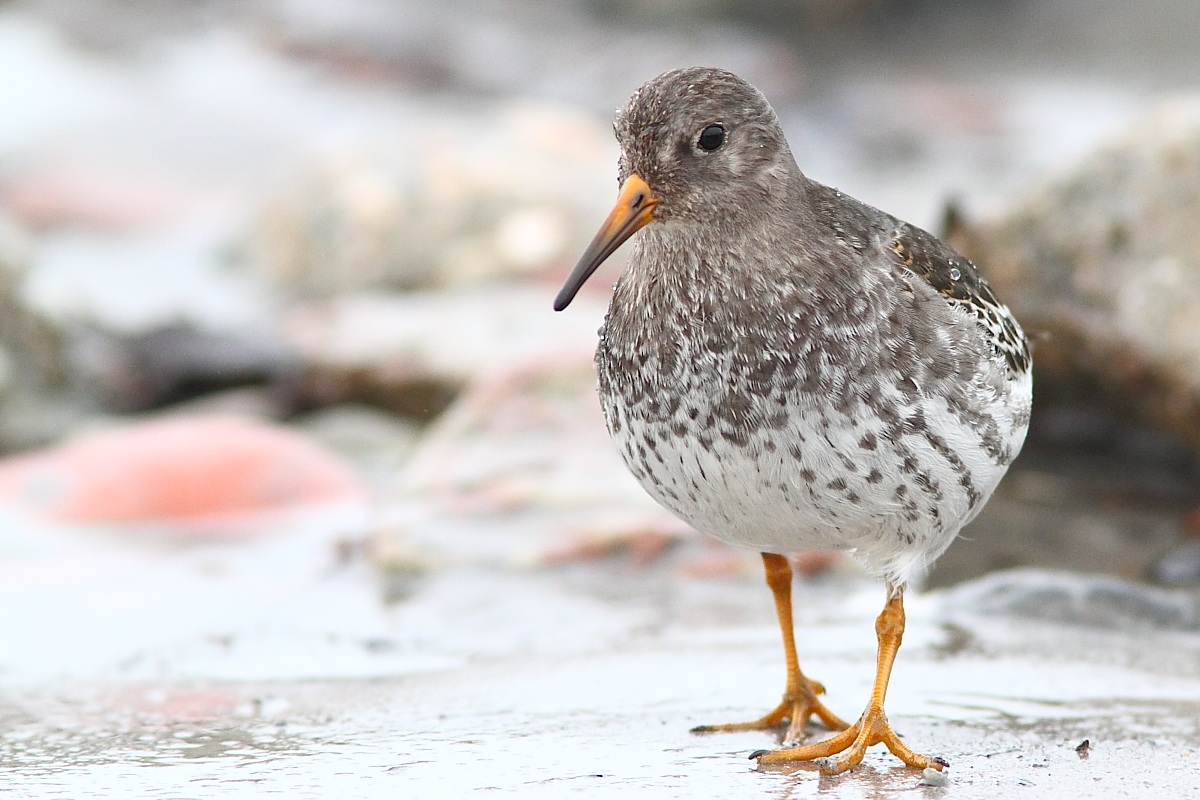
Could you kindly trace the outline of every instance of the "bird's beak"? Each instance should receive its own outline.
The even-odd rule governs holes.
[[[554,302],[554,310],[560,311],[566,308],[589,277],[617,248],[637,231],[654,219],[653,210],[659,201],[653,194],[648,184],[636,173],[630,175],[623,184],[613,210],[586,249],[564,284]]]

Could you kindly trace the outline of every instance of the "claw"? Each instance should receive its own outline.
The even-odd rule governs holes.
[[[842,773],[861,763],[867,749],[876,744],[883,744],[908,766],[921,769],[932,768],[941,771],[950,765],[943,759],[924,755],[914,751],[903,743],[888,722],[880,707],[868,710],[860,720],[848,729],[826,740],[798,748],[784,748],[757,755],[760,764],[794,763],[808,761],[819,767],[822,774],[833,775]]]
[[[700,725],[692,728],[691,732],[696,734],[753,730],[769,730],[777,728],[788,722],[788,728],[784,741],[800,741],[804,738],[810,719],[814,717],[829,730],[842,730],[849,726],[825,706],[816,695],[824,694],[824,688],[820,683],[800,677],[802,689],[794,693],[786,694],[779,705],[762,717],[752,721],[711,725]]]

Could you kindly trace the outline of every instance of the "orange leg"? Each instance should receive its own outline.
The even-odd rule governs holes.
[[[884,712],[884,700],[894,660],[902,639],[905,622],[902,588],[889,587],[889,599],[875,623],[879,646],[876,676],[870,701],[858,722],[829,739],[806,746],[769,751],[760,751],[751,755],[762,764],[772,764],[819,760],[820,771],[825,774],[839,774],[861,763],[867,747],[881,743],[909,767],[943,769],[949,765],[945,760],[917,753],[905,745],[891,727]],[[840,758],[830,758],[840,753]]]
[[[792,570],[785,556],[763,552],[762,556],[768,585],[773,593],[784,645],[787,673],[785,691],[781,704],[761,718],[747,722],[697,726],[691,731],[697,733],[774,729],[782,725],[785,720],[789,722],[785,741],[799,741],[805,736],[810,716],[816,716],[829,730],[844,730],[848,725],[825,707],[818,697],[826,691],[823,685],[804,676],[800,669],[795,644],[791,595],[792,589]]]

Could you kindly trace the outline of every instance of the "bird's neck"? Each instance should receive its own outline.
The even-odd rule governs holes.
[[[805,251],[797,237],[812,227],[805,218],[811,207],[801,199],[781,191],[754,198],[752,207],[744,207],[724,218],[686,223],[674,220],[653,223],[640,231],[634,241],[630,259],[618,286],[633,295],[632,302],[639,306],[668,303],[674,308],[695,308],[695,298],[712,297],[719,303],[734,303],[771,296],[770,286],[778,284],[797,270],[796,258]]]
[[[616,285],[609,316],[629,317],[619,324],[626,345],[634,347],[675,330],[697,326],[733,330],[765,316],[815,317],[806,310],[820,307],[830,291],[854,294],[860,288],[849,284],[869,279],[869,275],[848,272],[832,260],[816,256],[822,249],[813,245],[827,240],[833,235],[818,213],[809,187],[816,186],[798,174],[778,192],[758,198],[757,213],[743,214],[710,224],[685,224],[674,220],[652,223],[637,233],[627,266]]]
[[[660,335],[664,329],[723,323],[753,314],[774,295],[772,285],[779,286],[779,272],[788,267],[776,261],[764,261],[761,254],[771,250],[760,245],[766,232],[744,228],[726,231],[666,225],[657,228],[651,225],[639,232],[625,270],[616,284],[610,314],[634,315],[636,323],[623,326],[628,331],[638,330],[645,336]]]

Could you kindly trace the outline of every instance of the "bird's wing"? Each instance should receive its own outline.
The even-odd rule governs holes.
[[[904,266],[952,302],[961,304],[974,314],[997,353],[1003,356],[1012,372],[1017,375],[1028,371],[1031,361],[1029,344],[1010,310],[998,300],[990,286],[972,262],[926,231],[910,224],[898,221],[888,248]]]

